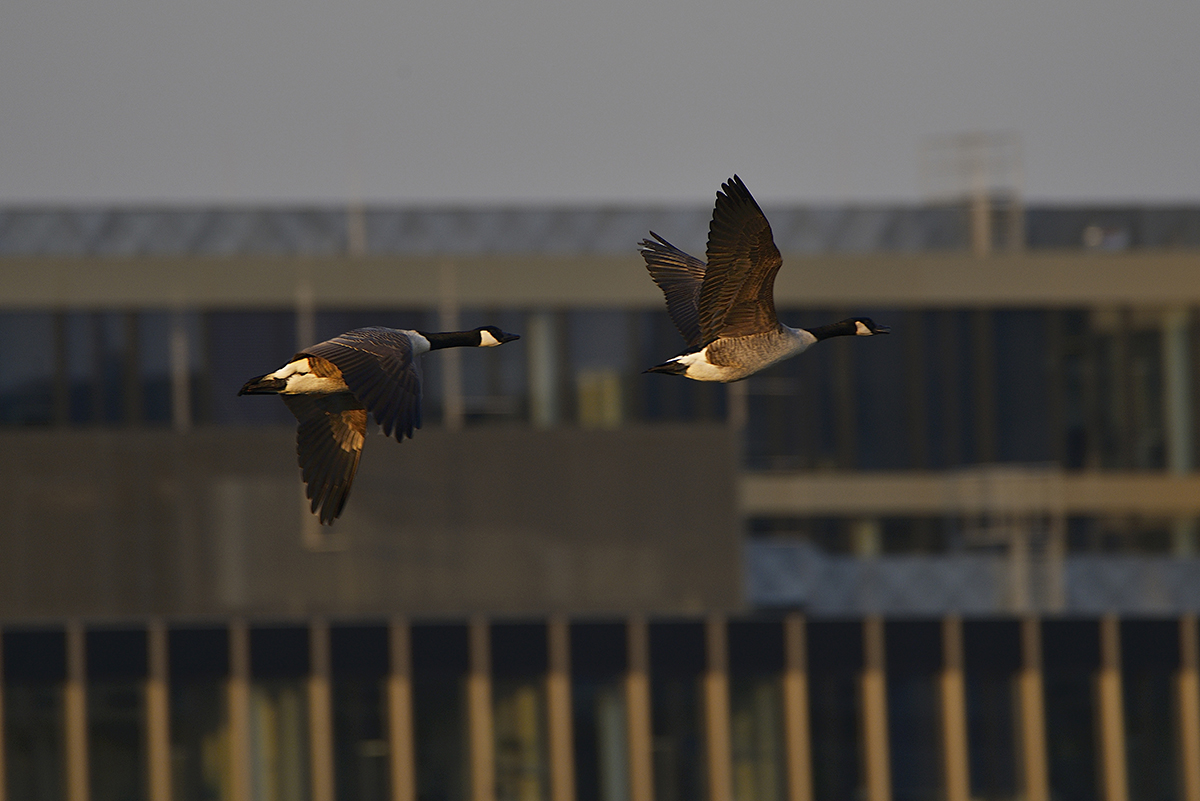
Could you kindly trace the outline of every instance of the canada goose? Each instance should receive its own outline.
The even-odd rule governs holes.
[[[519,335],[507,333],[492,325],[468,331],[433,333],[381,327],[358,328],[300,351],[279,370],[249,380],[237,394],[279,394],[298,421],[297,454],[312,511],[325,524],[331,524],[343,510],[358,465],[366,429],[367,411],[371,411],[386,437],[394,433],[398,442],[421,426],[421,375],[418,357],[427,351],[451,347],[493,347],[518,339]]]
[[[861,316],[810,329],[794,329],[779,323],[774,305],[773,282],[782,262],[767,219],[737,174],[718,191],[708,236],[707,263],[685,253],[652,231],[653,240],[643,239],[638,248],[655,283],[664,293],[670,317],[689,345],[685,351],[645,372],[676,374],[700,381],[731,382],[741,380],[777,362],[799,354],[818,341],[834,336],[887,334],[890,329]]]

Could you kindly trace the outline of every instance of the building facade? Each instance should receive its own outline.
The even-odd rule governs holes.
[[[474,801],[736,801],[1200,798],[1200,742],[1197,359],[1200,354],[1200,210],[1181,208],[1028,209],[1022,247],[974,254],[966,212],[945,208],[766,209],[785,259],[775,293],[784,322],[802,327],[865,313],[892,327],[891,337],[829,343],[728,388],[640,373],[682,347],[633,247],[650,228],[701,254],[708,209],[266,210],[7,209],[0,217],[0,481],[7,489],[0,558],[0,798]],[[235,397],[243,381],[283,363],[297,348],[364,324],[443,330],[489,323],[523,334],[520,343],[490,352],[441,352],[425,358],[425,429],[400,446],[372,433],[345,516],[325,529],[306,513],[294,460],[293,421],[276,399]]]

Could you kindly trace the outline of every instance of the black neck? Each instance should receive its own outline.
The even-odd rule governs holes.
[[[832,337],[855,335],[857,332],[857,324],[853,319],[807,329],[818,341]]]
[[[453,347],[478,347],[481,341],[480,334],[477,330],[469,331],[447,332],[430,333],[417,331],[429,341],[431,350]]]

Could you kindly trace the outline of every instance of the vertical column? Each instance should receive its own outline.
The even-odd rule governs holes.
[[[640,616],[629,619],[627,626],[627,671],[625,684],[628,732],[630,786],[630,801],[654,801],[652,746],[652,727],[650,701],[649,631],[647,621]]]
[[[295,342],[297,350],[301,350],[314,344],[316,339],[316,305],[314,288],[310,277],[306,274],[302,274],[297,277],[295,292]]]
[[[1109,359],[1112,378],[1111,389],[1108,394],[1111,402],[1112,414],[1111,419],[1115,422],[1117,447],[1117,468],[1122,469],[1133,469],[1135,465],[1134,451],[1135,447],[1134,389],[1130,349],[1131,344],[1132,310],[1126,305],[1117,310],[1113,334],[1113,344]]]
[[[550,801],[575,801],[574,755],[571,702],[570,631],[567,618],[555,616],[548,621],[547,630],[548,656],[547,689],[550,777]]]
[[[976,462],[992,462],[997,458],[996,447],[996,397],[994,327],[992,311],[988,309],[979,309],[972,312],[973,353],[972,358],[973,368],[975,372],[974,391],[976,434]]]
[[[531,313],[528,319],[528,364],[531,421],[536,428],[552,428],[560,423],[560,384],[557,327],[554,312],[544,310]]]
[[[0,801],[7,801],[7,780],[5,756],[6,752],[4,733],[5,712],[4,707],[4,684],[3,679],[4,673],[3,631],[0,627]]]
[[[68,363],[67,322],[66,312],[60,309],[55,311],[52,316],[53,334],[52,422],[57,426],[64,426],[70,423],[70,382]]]
[[[465,416],[465,405],[463,392],[461,351],[452,347],[443,352],[441,364],[443,379],[443,426],[450,430],[459,430],[463,427]],[[445,331],[458,330],[460,325],[457,266],[452,259],[442,259],[439,263],[439,327]]]
[[[904,313],[905,330],[903,334],[905,370],[906,417],[909,443],[909,467],[913,469],[927,469],[929,465],[929,444],[930,440],[927,421],[927,372],[926,363],[927,339],[924,333],[925,313],[919,310],[909,310]]]
[[[849,342],[844,338],[838,338],[833,344],[833,378],[835,398],[836,454],[837,466],[842,469],[851,469],[856,465],[857,445],[857,406],[856,383],[854,379],[854,354]],[[833,319],[839,319],[849,315],[841,314]]]
[[[787,764],[788,792],[787,801],[813,801],[810,725],[806,650],[806,629],[804,616],[798,613],[790,613],[784,618],[784,631],[785,665],[783,683],[785,742]]]
[[[231,620],[229,631],[229,673],[227,699],[229,704],[231,801],[251,801],[250,734],[250,638],[248,626],[244,620]]]
[[[958,322],[958,312],[951,310],[938,311],[940,340],[937,357],[942,375],[942,413],[941,418],[942,436],[944,443],[942,457],[948,465],[955,466],[965,461],[962,437],[963,403],[958,390],[961,382],[961,372],[959,354],[959,344],[962,339]]]
[[[1162,327],[1162,343],[1164,419],[1166,430],[1166,460],[1168,469],[1173,473],[1188,473],[1194,468],[1193,445],[1191,363],[1189,341],[1190,316],[1187,308],[1175,308],[1165,314]]]
[[[1105,615],[1100,622],[1100,665],[1098,679],[1100,718],[1101,773],[1105,801],[1128,801],[1128,792],[1121,680],[1119,619],[1114,615]]]
[[[84,626],[79,620],[71,620],[66,626],[66,652],[67,670],[64,690],[66,790],[67,801],[88,801],[90,793],[89,778],[87,719],[86,700],[86,643]]]
[[[108,340],[106,328],[104,324],[104,312],[91,312],[91,316],[90,391],[90,420],[95,423],[104,422],[107,418],[104,366],[107,362],[108,350]]]
[[[1163,318],[1162,335],[1163,392],[1166,461],[1168,470],[1174,474],[1186,474],[1194,468],[1194,430],[1192,416],[1192,376],[1190,352],[1190,316],[1187,308],[1170,309]],[[1193,554],[1196,548],[1196,522],[1192,516],[1175,519],[1172,526],[1173,549],[1178,555]]]
[[[190,351],[186,314],[182,309],[177,309],[171,314],[169,344],[169,363],[171,394],[171,417],[173,429],[178,433],[186,433],[192,427]]]
[[[940,682],[944,760],[944,778],[946,790],[946,801],[970,801],[970,789],[962,630],[962,620],[955,615],[944,619],[942,624],[943,660]]]
[[[332,720],[330,637],[328,623],[322,619],[315,619],[310,624],[309,636],[310,656],[310,674],[308,680],[308,695],[310,732],[312,801],[334,801],[333,729]]]
[[[127,311],[122,313],[124,345],[122,380],[123,422],[127,425],[136,425],[143,420],[143,402],[141,378],[140,331],[137,311]]]
[[[878,616],[870,616],[863,621],[864,651],[864,661],[861,683],[866,790],[867,801],[891,801],[890,773],[886,689],[884,620]]]
[[[1182,800],[1187,801],[1200,801],[1200,648],[1198,644],[1197,619],[1193,613],[1182,617],[1180,621],[1180,668],[1176,677],[1177,695],[1179,702],[1181,777]]]
[[[970,193],[968,198],[969,220],[969,229],[972,253],[978,257],[988,256],[992,248],[992,232],[991,203],[988,190],[985,157],[983,150],[985,146],[980,144],[977,148],[973,147],[971,159]]]
[[[1021,641],[1022,663],[1018,678],[1018,694],[1020,705],[1020,740],[1021,776],[1025,800],[1030,801],[1049,801],[1049,793],[1046,750],[1044,696],[1041,657],[1040,624],[1037,618],[1031,616],[1021,620]]]
[[[148,801],[172,801],[168,687],[169,683],[168,654],[168,635],[166,626],[161,619],[154,619],[149,624],[147,634],[148,665],[146,686]]]
[[[408,621],[403,619],[393,619],[389,625],[389,673],[387,683],[388,725],[391,786],[391,801],[416,801],[415,764],[415,753],[413,729],[413,704],[411,670],[411,633]]]
[[[732,765],[729,696],[728,655],[726,619],[721,615],[711,615],[705,623],[706,665],[704,680],[705,706],[705,721],[707,748],[709,801],[730,801],[732,794]]]
[[[471,774],[472,801],[495,801],[495,767],[492,702],[490,668],[490,634],[488,620],[476,617],[469,622],[468,631],[469,664],[467,685],[468,721]]]

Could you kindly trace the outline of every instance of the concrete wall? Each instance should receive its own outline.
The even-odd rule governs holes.
[[[179,617],[409,614],[416,616],[699,612],[739,608],[741,579],[733,439],[724,427],[668,426],[605,431],[480,428],[457,433],[427,429],[402,445],[370,434],[347,511],[332,529],[319,527],[305,509],[291,429],[210,429],[184,435],[148,430],[7,431],[0,434],[0,482],[6,497],[0,523],[0,621],[164,615]]]

